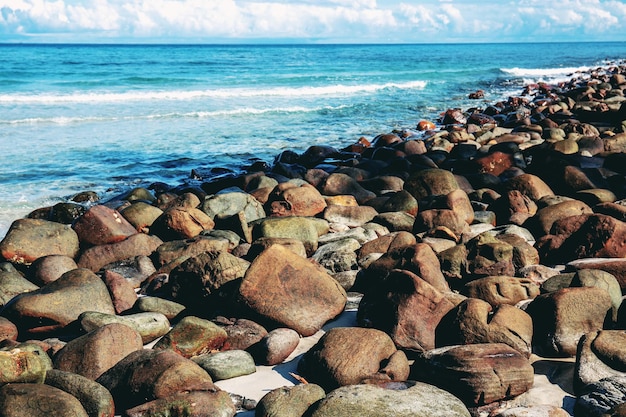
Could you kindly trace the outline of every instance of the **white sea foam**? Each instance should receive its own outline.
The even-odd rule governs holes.
[[[114,122],[140,120],[152,120],[165,119],[202,118],[224,117],[242,115],[261,115],[275,113],[302,113],[322,111],[334,111],[350,107],[347,105],[341,105],[339,106],[328,106],[306,107],[301,106],[257,108],[246,107],[227,110],[209,111],[178,112],[116,117],[52,117],[48,118],[44,117],[7,120],[0,119],[0,125],[30,125],[41,124],[66,125],[82,123],[105,122]]]
[[[423,89],[427,86],[427,81],[412,81],[403,83],[368,84],[360,85],[332,85],[313,87],[300,87],[294,88],[280,87],[260,89],[240,88],[196,90],[148,91],[135,91],[115,93],[111,92],[78,93],[70,94],[46,94],[32,95],[6,94],[0,95],[0,103],[15,104],[31,103],[44,104],[75,103],[95,103],[160,100],[174,100],[181,101],[208,98],[222,99],[227,98],[266,97],[307,97],[341,95],[349,95],[374,92],[386,89]]]
[[[568,81],[575,77],[581,76],[584,72],[589,71],[592,67],[582,66],[580,67],[570,67],[548,68],[521,68],[517,67],[509,68],[501,68],[501,71],[514,77],[522,78],[524,84],[531,84],[537,82],[553,82],[551,83]]]

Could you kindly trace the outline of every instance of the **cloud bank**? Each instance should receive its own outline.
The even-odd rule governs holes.
[[[0,0],[0,41],[103,42],[125,41],[144,42],[158,41],[179,42],[253,42],[276,41],[313,42],[470,42],[499,41],[561,41],[626,40],[626,4],[616,0],[523,0],[519,1],[471,0],[466,1],[438,0],[421,1],[417,4],[400,0],[243,0]]]

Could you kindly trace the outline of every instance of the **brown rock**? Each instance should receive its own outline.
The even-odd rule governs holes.
[[[452,393],[469,406],[477,406],[515,397],[527,391],[533,386],[534,374],[533,368],[529,361],[520,353],[506,344],[498,343],[489,343],[444,347],[425,352],[424,357],[413,366],[413,370],[422,373],[432,383]]]
[[[389,336],[379,330],[354,327],[347,328],[336,327],[324,334],[314,347],[304,354],[298,365],[298,370],[307,380],[323,387],[327,392],[340,386],[359,384],[366,379],[378,379],[390,381],[403,381],[407,379],[409,372],[408,360],[402,352],[397,350]],[[382,371],[380,364],[388,360],[391,365]]]
[[[197,236],[204,230],[212,230],[216,223],[203,211],[194,207],[182,207],[176,206],[168,209],[154,221],[150,231],[164,240],[183,239],[188,239]]]
[[[430,209],[419,212],[415,219],[413,231],[414,233],[418,233],[440,228],[445,228],[450,231],[458,238],[466,229],[467,223],[461,214],[449,209]]]
[[[499,176],[505,171],[514,165],[513,155],[509,153],[505,153],[498,151],[494,151],[483,157],[477,158],[474,160],[478,167],[478,171],[482,173],[487,173],[495,176]]]
[[[412,174],[405,182],[404,189],[408,191],[418,201],[429,196],[440,195],[447,195],[451,192],[459,188],[459,186],[453,174],[449,171],[441,169],[425,169]]]
[[[324,271],[280,245],[273,245],[255,259],[246,273],[239,290],[240,299],[255,312],[266,318],[295,330],[304,336],[310,336],[319,330],[322,325],[342,312],[347,300],[345,292],[337,282]]]
[[[402,190],[397,192],[392,195],[379,207],[377,209],[380,213],[389,212],[398,212],[396,211],[404,212],[410,215],[415,216],[418,211],[418,202],[407,190]]]
[[[138,232],[118,211],[103,205],[94,205],[89,209],[74,223],[73,228],[76,232],[80,241],[93,245],[100,245],[119,242]]]
[[[177,393],[142,404],[126,410],[123,416],[128,417],[169,416],[204,417],[208,416],[231,417],[235,416],[236,410],[230,395],[227,392],[217,389],[212,390],[194,391]]]
[[[163,243],[158,237],[144,234],[135,234],[120,242],[104,245],[95,246],[85,250],[80,257],[77,263],[80,268],[85,268],[95,272],[99,271],[105,265],[118,261],[135,257],[141,255],[148,256],[153,252]]]
[[[532,319],[529,315],[520,309],[507,304],[501,305],[495,309],[485,301],[475,298],[468,298],[460,303],[443,318],[436,331],[436,343],[438,347],[444,346],[487,343],[505,343],[529,359],[531,354],[533,327]]]
[[[96,380],[101,375],[130,353],[143,348],[142,338],[136,331],[122,324],[112,323],[103,326],[69,342],[54,356],[54,365],[56,369],[81,375],[92,380]]]
[[[227,339],[226,331],[210,321],[192,316],[187,316],[181,320],[162,338],[153,347],[154,350],[171,350],[186,358],[190,358],[196,356],[207,353],[213,350],[218,350],[223,346]]]
[[[379,237],[363,244],[359,252],[360,257],[363,257],[371,253],[387,253],[414,246],[417,242],[415,236],[411,233],[404,231],[397,232],[391,233]]]
[[[44,285],[57,279],[66,272],[67,272],[78,267],[73,258],[63,255],[47,255],[49,256],[44,256],[34,261],[29,269],[32,275],[32,280],[40,285]]]
[[[82,406],[78,399],[60,389],[43,384],[21,383],[19,384],[8,384],[0,388],[0,415],[7,417],[20,417],[24,416],[33,417],[46,417],[53,416],[76,417],[88,417],[88,414]]]
[[[298,333],[292,329],[282,328],[278,328],[268,332],[253,349],[253,354],[256,360],[261,364],[271,366],[281,363],[296,349],[300,341],[300,337]]]
[[[576,356],[576,362],[574,382],[574,386],[577,392],[586,385],[598,382],[602,379],[617,376],[626,376],[626,337],[626,331],[622,330],[601,330],[583,335],[580,340]]]
[[[290,182],[286,182],[277,185],[270,194],[266,206],[266,211],[268,215],[277,216],[314,216],[322,212],[327,206],[323,197],[317,189],[311,185],[307,183],[300,185]]]
[[[7,319],[3,317],[0,317],[0,342],[5,340],[9,340],[16,341],[18,336],[18,331],[17,326]]]
[[[39,287],[28,280],[10,263],[6,262],[2,262],[0,265],[0,308],[5,305],[17,295],[30,292],[39,289]]]
[[[154,252],[154,256],[157,267],[165,265],[177,259],[186,259],[200,254],[206,252],[213,252],[228,251],[229,242],[225,239],[212,238],[201,236],[194,237],[196,238],[181,240],[176,240],[165,242],[158,246]]]
[[[357,320],[360,325],[379,329],[389,334],[396,345],[401,348],[422,351],[431,349],[435,347],[435,330],[443,316],[455,306],[442,293],[412,272],[404,270],[394,270],[391,274],[365,294],[359,305]]]
[[[346,226],[352,228],[361,226],[375,218],[378,213],[373,207],[365,206],[358,206],[354,207],[348,206],[340,206],[335,205],[327,207],[322,217],[331,223],[338,223]]]
[[[473,223],[474,219],[474,210],[471,203],[469,198],[466,192],[460,189],[458,189],[449,193],[446,197],[446,203],[447,207],[456,213],[469,224]]]
[[[539,285],[530,279],[520,278],[508,276],[490,276],[474,280],[466,284],[466,293],[469,297],[482,299],[490,304],[494,308],[503,304],[514,305],[521,301],[535,298],[540,292]]]
[[[246,319],[238,319],[227,323],[217,322],[225,331],[227,335],[227,339],[225,343],[225,347],[231,350],[245,350],[262,340],[268,333],[264,327],[254,321]]]
[[[80,314],[85,311],[96,311],[105,313],[114,314],[114,310],[110,296],[105,285],[99,277],[89,270],[83,269],[76,269],[66,273],[57,280],[37,290],[17,296],[3,309],[3,315],[18,325],[21,331],[27,331],[33,333],[44,333],[56,331],[66,326],[77,319]]]
[[[611,310],[611,298],[606,290],[594,287],[576,287],[563,289],[536,297],[526,310],[533,318],[534,328],[533,344],[540,354],[548,356],[575,356],[578,343],[582,335],[602,329],[608,312]]]
[[[508,180],[505,184],[506,190],[516,190],[527,196],[536,202],[543,197],[554,195],[554,193],[550,187],[540,178],[532,174],[523,174]]]
[[[534,218],[537,224],[536,230],[537,236],[541,233],[545,235],[549,233],[555,221],[571,216],[574,216],[584,214],[592,214],[593,212],[589,206],[581,201],[575,200],[570,200],[547,206],[539,210]]]
[[[121,210],[120,213],[138,232],[149,233],[150,228],[156,219],[163,214],[163,210],[150,204],[141,201],[137,201]]]
[[[405,269],[412,271],[429,284],[439,291],[444,292],[449,291],[450,288],[442,273],[439,260],[436,254],[429,245],[423,243],[419,243],[414,246],[414,253],[410,261],[410,265]]]
[[[13,263],[22,264],[30,264],[40,257],[50,255],[64,255],[74,259],[79,252],[79,241],[76,232],[67,225],[39,219],[20,219],[13,222],[6,235],[0,243],[0,255],[5,259]]]
[[[131,353],[117,363],[96,380],[113,394],[117,410],[122,410],[160,398],[165,398],[176,393],[181,393],[187,391],[213,391],[217,390],[207,372],[194,362],[185,358],[171,350],[161,350],[141,349]]]
[[[320,190],[322,194],[331,196],[336,195],[342,195],[349,194],[355,197],[359,204],[361,204],[375,197],[375,193],[365,189],[354,179],[347,175],[342,173],[334,173],[328,176],[321,186]]]
[[[111,270],[105,270],[102,278],[109,291],[116,313],[119,314],[131,309],[134,305],[138,297],[134,289],[134,286],[121,275]]]

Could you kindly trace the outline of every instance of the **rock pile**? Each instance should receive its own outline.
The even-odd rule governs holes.
[[[162,184],[136,189],[104,203],[93,203],[93,193],[77,196],[73,201],[37,210],[14,223],[0,244],[0,416],[154,416],[158,415],[233,416],[237,410],[232,397],[213,382],[255,372],[255,365],[281,364],[296,348],[301,337],[311,336],[349,307],[348,296],[359,298],[356,326],[330,329],[298,360],[298,379],[302,384],[270,391],[256,406],[256,416],[501,416],[568,416],[566,408],[524,402],[524,395],[534,386],[533,356],[574,360],[575,416],[626,416],[626,259],[626,66],[614,65],[575,75],[569,83],[529,85],[521,96],[464,111],[449,108],[438,125],[422,120],[415,130],[396,131],[360,141],[342,150],[316,144],[300,155],[285,150],[270,167],[259,164],[243,174],[207,179],[173,188]],[[256,405],[246,400],[238,405],[251,410]],[[483,91],[471,98],[484,100]]]

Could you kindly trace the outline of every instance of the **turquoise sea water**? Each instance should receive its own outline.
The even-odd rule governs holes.
[[[95,190],[105,197],[135,186],[160,181],[176,186],[187,179],[192,169],[226,168],[236,170],[258,159],[269,162],[284,148],[300,152],[313,143],[343,147],[363,136],[370,138],[394,129],[413,128],[420,119],[435,120],[440,113],[451,107],[467,108],[485,103],[467,100],[468,93],[483,88],[488,103],[521,93],[524,84],[531,82],[568,80],[575,71],[626,59],[626,43],[529,44],[357,45],[228,45],[0,45],[0,237],[4,236],[12,221],[39,207],[53,204],[80,191]]]

